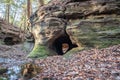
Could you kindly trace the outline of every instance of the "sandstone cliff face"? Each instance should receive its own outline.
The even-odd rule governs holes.
[[[35,46],[33,50],[28,56],[31,57],[35,57],[49,55],[57,55],[55,54],[63,55],[64,53],[62,50],[62,45],[63,43],[67,43],[69,46],[68,50],[66,52],[70,53],[70,52],[88,48],[102,48],[117,44],[119,44],[120,42],[120,1],[118,0],[52,0],[50,3],[40,8],[32,15],[30,19],[32,30],[35,40]]]
[[[26,36],[25,32],[16,26],[13,25],[9,23],[3,19],[0,18],[0,42],[1,42],[7,45],[12,45],[20,43],[24,41],[25,40],[25,36]]]

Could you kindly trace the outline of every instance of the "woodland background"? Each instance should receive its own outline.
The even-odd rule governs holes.
[[[27,27],[28,20],[30,16],[31,14],[32,16],[32,12],[33,13],[41,6],[48,3],[50,0],[1,0],[0,3],[0,16],[1,18],[6,20],[8,22],[19,27],[23,28]]]

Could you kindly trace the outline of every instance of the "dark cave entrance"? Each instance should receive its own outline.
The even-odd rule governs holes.
[[[4,39],[4,43],[7,45],[14,45],[14,44],[13,41],[12,43],[13,39],[12,37],[7,37]]]
[[[12,37],[5,37],[4,39],[4,43],[7,45],[14,45],[19,43],[18,39],[17,38],[15,39]]]
[[[69,37],[68,35],[63,35],[59,37],[53,42],[52,48],[53,46],[53,50],[55,50],[56,51],[58,55],[63,55],[67,52],[73,48],[78,47],[76,44],[72,44],[72,42]],[[66,49],[64,52],[65,47]]]

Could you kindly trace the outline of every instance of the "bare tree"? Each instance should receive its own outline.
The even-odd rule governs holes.
[[[9,24],[9,20],[10,10],[10,0],[7,0],[6,5],[6,13],[5,18]]]
[[[27,18],[30,18],[30,16],[32,13],[32,9],[31,0],[27,0]]]
[[[40,7],[44,5],[44,1],[42,0],[38,0],[39,4],[39,8]]]

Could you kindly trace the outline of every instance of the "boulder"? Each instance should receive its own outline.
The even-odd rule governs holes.
[[[41,7],[31,16],[30,21],[31,25],[32,33],[34,36],[35,40],[35,44],[34,48],[30,54],[29,53],[28,57],[40,57],[54,55],[63,55],[66,53],[72,53],[80,50],[94,48],[103,48],[118,44],[120,44],[120,1],[118,0],[53,0],[48,3],[48,4]],[[66,50],[66,52],[63,51],[62,46],[64,43],[68,44],[69,46],[68,50]]]
[[[12,45],[22,42],[26,39],[26,36],[25,31],[21,30],[19,27],[15,26],[14,25],[9,23],[5,20],[1,18],[0,19],[0,42],[5,44],[8,45]]]

